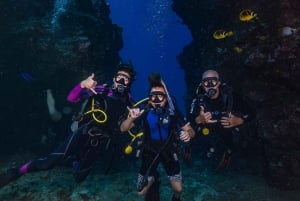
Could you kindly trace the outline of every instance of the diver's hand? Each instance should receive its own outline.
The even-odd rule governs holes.
[[[179,138],[184,142],[189,142],[194,136],[195,138],[195,132],[191,125],[190,126],[190,122],[186,123],[181,129],[183,130],[181,130]]]
[[[229,113],[228,117],[225,116],[221,118],[220,122],[223,127],[226,128],[230,128],[243,124],[243,119],[234,115],[230,113]]]
[[[188,131],[186,131],[182,130],[181,132],[180,130],[180,137],[179,135],[180,140],[182,140],[184,142],[189,142],[191,138],[191,137]]]
[[[127,107],[128,110],[130,115],[130,119],[131,117],[133,121],[134,120],[136,119],[142,115],[144,111],[144,109],[142,110],[139,109],[141,108],[131,108]]]
[[[204,111],[204,107],[202,106],[199,107],[201,108],[199,114],[196,118],[195,121],[197,124],[206,123],[213,123],[215,122],[211,120],[212,116],[212,115],[210,112],[206,112]]]
[[[80,84],[81,88],[85,88],[90,90],[95,94],[97,94],[96,90],[95,92],[95,88],[97,84],[97,83],[94,79],[94,73],[92,73],[87,79],[83,80]]]
[[[138,108],[129,108],[127,105],[128,112],[129,110],[129,114],[128,118],[123,121],[120,126],[120,131],[123,132],[130,130],[134,125],[134,120],[140,116],[141,116],[141,115],[144,111],[145,110],[141,110]]]

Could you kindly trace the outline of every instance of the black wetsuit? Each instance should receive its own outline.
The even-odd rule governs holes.
[[[129,93],[123,93],[121,94],[108,87],[100,85],[96,87],[97,95],[93,95],[90,91],[80,88],[78,84],[70,93],[67,99],[72,102],[78,102],[81,100],[88,98],[88,103],[86,107],[87,109],[80,119],[78,128],[72,133],[68,137],[60,147],[54,152],[44,157],[26,163],[17,169],[17,175],[13,175],[12,180],[28,172],[46,170],[55,166],[60,160],[72,157],[73,159],[73,165],[75,178],[77,182],[83,181],[88,175],[101,151],[106,150],[112,139],[119,131],[119,123],[120,119],[127,111],[127,106],[131,107],[133,105],[133,101]],[[0,184],[4,185],[9,182],[9,179],[5,177],[0,178]]]
[[[179,139],[178,130],[186,124],[183,115],[177,110],[175,110],[175,113],[171,115],[166,107],[161,114],[157,114],[153,108],[143,114],[143,116],[134,124],[138,125],[142,125],[144,135],[143,142],[141,146],[141,156],[142,161],[138,176],[137,184],[138,192],[145,186],[141,185],[142,181],[148,177],[148,176],[152,177],[156,176],[157,172],[157,167],[161,162],[168,176],[171,181],[180,181],[182,180],[180,167],[178,157],[179,159]]]
[[[226,86],[220,90],[220,94],[217,99],[211,99],[202,93],[198,94],[196,98],[192,101],[190,112],[188,116],[189,121],[192,123],[197,133],[200,138],[201,144],[201,148],[207,151],[212,148],[217,152],[223,152],[227,150],[233,151],[235,148],[234,144],[233,139],[234,132],[239,130],[235,127],[231,128],[225,128],[220,124],[220,120],[222,116],[228,116],[229,112],[236,116],[240,117],[244,120],[244,124],[248,122],[253,119],[254,115],[252,110],[246,102],[237,94],[232,92],[232,89]],[[204,106],[205,112],[212,112],[212,120],[217,120],[217,123],[197,124],[195,122],[195,118],[200,114],[200,105]],[[209,130],[209,134],[205,135],[202,133],[204,128]]]

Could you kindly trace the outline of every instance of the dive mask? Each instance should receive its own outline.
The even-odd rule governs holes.
[[[217,86],[217,85],[219,81],[217,77],[206,77],[208,78],[203,78],[202,82],[202,86],[207,87],[205,88],[213,87]]]
[[[121,73],[117,73],[115,76],[115,82],[122,85],[126,86],[129,85],[130,79],[127,75]]]
[[[154,103],[160,103],[164,101],[166,97],[166,94],[160,91],[152,91],[149,95],[149,100]]]

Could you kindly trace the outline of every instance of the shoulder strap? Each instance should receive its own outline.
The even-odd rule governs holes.
[[[225,83],[223,83],[222,86],[222,91],[223,101],[225,108],[227,112],[231,112],[233,107],[233,97],[232,92],[233,94],[233,88],[229,86]]]

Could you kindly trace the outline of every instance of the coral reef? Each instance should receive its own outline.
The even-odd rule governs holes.
[[[186,80],[189,90],[187,99],[190,99],[199,81],[199,76],[205,69],[212,68],[219,70],[224,77],[224,80],[232,85],[246,97],[257,112],[257,134],[247,139],[259,143],[264,147],[260,155],[265,155],[266,177],[271,185],[285,189],[293,188],[300,180],[298,172],[300,159],[299,150],[299,119],[299,96],[300,84],[297,80],[300,74],[299,60],[300,56],[299,47],[299,29],[300,23],[297,11],[300,7],[300,3],[291,0],[277,1],[266,0],[262,1],[219,1],[209,4],[195,0],[180,1],[174,0],[174,10],[182,17],[184,22],[190,29],[194,38],[193,43],[188,45],[179,57],[179,61],[186,72]],[[216,40],[210,35],[221,26],[234,31],[234,36],[221,40]],[[238,21],[238,13],[245,9],[250,9],[257,13],[257,19],[247,22]],[[231,51],[235,49],[242,51]]]

